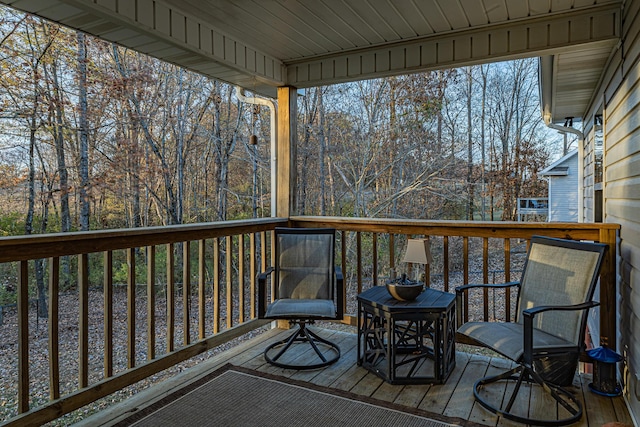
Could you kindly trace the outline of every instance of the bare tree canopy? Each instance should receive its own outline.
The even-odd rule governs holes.
[[[270,213],[269,111],[240,102],[231,86],[9,9],[0,9],[0,97],[2,109],[0,116],[0,166],[6,171],[2,181],[2,215],[17,215],[23,227],[4,231],[9,234],[146,226],[266,216]],[[298,212],[303,214],[442,219],[514,219],[516,198],[543,196],[546,189],[535,173],[547,164],[552,153],[548,133],[539,116],[535,60],[509,62],[308,89],[299,100]],[[250,136],[256,134],[259,144],[250,145]]]

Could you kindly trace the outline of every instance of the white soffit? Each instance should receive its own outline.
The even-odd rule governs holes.
[[[569,51],[579,45],[588,59],[588,47],[593,43],[600,49],[605,42],[614,43],[620,36],[621,0],[410,0],[50,0],[0,0],[6,4],[201,73],[273,97],[277,86],[290,85],[302,88],[349,81]]]

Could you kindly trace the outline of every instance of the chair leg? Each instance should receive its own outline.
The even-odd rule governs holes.
[[[306,322],[300,322],[296,331],[287,338],[269,345],[264,352],[264,358],[269,363],[280,368],[301,370],[316,369],[327,366],[337,361],[340,356],[340,350],[337,345],[319,336],[311,330],[307,328]],[[298,364],[278,362],[278,359],[295,343],[308,343],[321,362],[306,364]],[[269,355],[277,349],[280,350],[273,356]],[[333,354],[333,357],[327,358],[326,353]]]
[[[581,419],[583,411],[581,402],[569,391],[562,387],[546,382],[534,371],[530,368],[523,365],[520,365],[510,370],[495,376],[486,377],[479,380],[474,384],[474,394],[475,400],[488,410],[506,419],[530,425],[549,426],[561,426],[574,423]],[[524,415],[518,415],[511,412],[517,394],[523,381],[539,385],[547,393],[571,415],[567,417],[555,420],[551,419],[540,419],[530,418]],[[480,389],[489,384],[506,380],[510,380],[517,381],[510,397],[505,405],[499,403],[495,405],[487,401],[481,396]]]

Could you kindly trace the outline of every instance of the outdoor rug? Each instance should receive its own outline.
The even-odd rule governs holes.
[[[115,425],[119,427],[130,426],[189,426],[271,426],[275,427],[292,426],[308,427],[319,426],[381,427],[398,426],[408,427],[417,426],[437,427],[458,426],[478,426],[478,424],[455,418],[449,418],[436,414],[350,393],[271,375],[231,365],[225,366],[178,390],[149,406],[141,409]]]

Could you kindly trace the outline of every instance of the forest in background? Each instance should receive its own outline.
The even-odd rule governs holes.
[[[0,233],[8,235],[151,226],[270,216],[269,109],[242,103],[230,85],[4,7],[0,11]],[[517,197],[545,197],[547,184],[536,175],[557,152],[556,134],[543,126],[539,109],[536,58],[306,89],[298,102],[298,214],[402,218],[515,220]],[[254,133],[259,144],[249,143]]]

